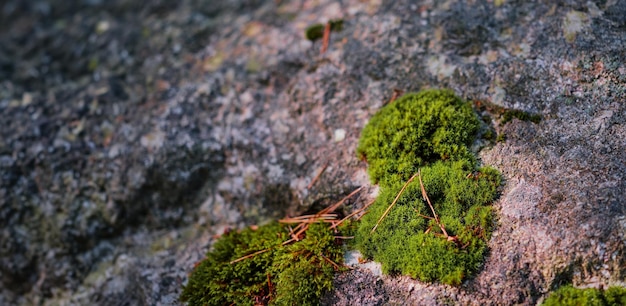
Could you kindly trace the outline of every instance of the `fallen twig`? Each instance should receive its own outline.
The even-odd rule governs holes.
[[[334,266],[336,270],[340,270],[340,266],[336,263],[322,254],[320,254],[323,258]]]
[[[326,214],[333,212],[341,205],[347,200],[351,198],[352,196],[361,191],[364,187],[365,186],[361,186],[342,199],[336,203],[320,211],[316,216]]]
[[[373,233],[382,221],[390,211],[391,209],[396,203],[406,188],[414,179],[419,173],[419,170],[418,173],[414,174],[403,186],[393,201],[381,216],[376,224],[370,233]]]
[[[354,236],[334,236],[334,238],[339,239],[345,240],[354,239]]]
[[[332,229],[336,228],[337,227],[343,223],[346,220],[363,211],[373,204],[375,201],[375,199],[371,200],[371,201],[361,208],[353,212],[338,222],[332,225],[331,228]]]
[[[347,200],[364,188],[364,186],[361,186],[336,203],[322,210],[314,215],[308,215],[278,220],[282,223],[299,224],[293,228],[289,225],[289,236],[292,238],[281,243],[281,247],[295,241],[300,241],[301,237],[308,229],[311,223],[322,222],[333,223],[332,226],[335,226],[337,219],[337,214],[330,214]],[[272,247],[252,253],[232,261],[230,261],[230,265],[268,251],[277,246]]]
[[[403,93],[403,90],[402,90],[395,88],[393,90],[393,94],[390,100],[387,104],[391,104],[392,103]]]
[[[442,231],[444,235],[446,238],[450,237],[447,233],[444,226],[441,223],[429,199],[422,181],[421,174],[421,168],[418,172],[419,179],[421,191],[423,197],[427,202],[433,214],[434,218],[435,221]]]
[[[307,189],[308,190],[310,190],[315,183],[317,182],[328,166],[328,162],[326,162],[322,168],[316,175],[310,183],[308,184]]]
[[[307,222],[309,223],[314,222],[318,222],[318,220],[322,220],[322,222],[328,220],[334,220],[337,218],[337,214],[324,214],[322,215],[308,215],[296,217],[289,218],[285,218],[278,221],[281,223],[298,223]]]
[[[271,296],[273,291],[273,286],[270,278],[270,274],[268,272],[267,274],[268,289],[269,293],[268,296]]]
[[[323,42],[320,54],[321,54],[325,53],[328,47],[329,43],[331,27],[331,23],[330,21],[326,23],[323,34]]]
[[[246,259],[250,258],[259,254],[265,253],[266,252],[270,250],[272,248],[268,248],[268,249],[261,250],[250,254],[242,257],[238,259],[231,261],[230,264],[233,264]]]

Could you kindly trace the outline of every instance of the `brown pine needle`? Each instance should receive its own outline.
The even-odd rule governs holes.
[[[370,211],[368,210],[363,213],[364,214],[359,215],[356,219],[356,221],[359,221],[363,216],[367,215]]]
[[[363,211],[373,204],[375,201],[375,199],[371,200],[371,201],[361,208],[353,212],[338,222],[334,224],[329,228],[332,229],[333,229],[337,227],[341,224],[346,220]]]
[[[414,179],[419,174],[419,170],[418,173],[414,174],[403,186],[393,201],[381,216],[376,224],[370,233],[373,233],[377,228],[384,218],[385,218],[392,208],[396,203],[406,188]]]
[[[280,245],[283,246],[296,241],[300,241],[302,236],[308,229],[311,223],[322,222],[330,223],[335,226],[337,219],[337,215],[331,213],[347,200],[364,188],[364,186],[361,186],[336,203],[326,208],[314,215],[307,215],[279,220],[282,223],[294,223],[298,225],[293,228],[289,227],[289,234],[291,238]],[[230,261],[230,265],[266,252],[274,248],[272,247],[267,249],[261,250],[247,255],[232,261]],[[329,261],[337,268],[340,267],[325,256],[324,258]],[[348,237],[339,236],[339,239],[343,238],[348,239]]]
[[[284,241],[281,245],[283,246],[295,241],[296,241],[296,240],[292,238],[293,239],[288,239],[290,240]]]
[[[313,179],[308,185],[306,189],[309,190],[312,188],[315,183],[316,183],[327,168],[328,166],[328,162],[326,162],[319,172],[316,175]]]
[[[271,296],[273,291],[273,286],[270,278],[270,274],[268,272],[267,274],[268,289],[269,293],[268,296]]]
[[[423,197],[427,202],[433,214],[434,218],[435,221],[442,231],[445,237],[448,238],[449,236],[446,231],[444,226],[441,223],[429,199],[422,181],[421,174],[421,168],[418,172],[419,179],[421,191]]]
[[[342,199],[336,203],[326,208],[319,212],[319,213],[315,216],[320,215],[328,214],[333,212],[341,205],[347,200],[351,198],[352,196],[361,191],[364,187],[365,186],[361,186]]]
[[[268,248],[268,249],[261,250],[248,255],[242,257],[238,259],[231,261],[230,264],[233,264],[239,262],[257,255],[260,254],[264,253],[270,250],[272,248]]]
[[[389,102],[387,103],[389,104],[393,103],[403,92],[402,90],[395,88],[393,90],[393,94]]]
[[[428,219],[433,220],[435,219],[433,218],[432,217],[421,214],[418,213],[418,216]]]
[[[321,254],[320,254],[323,258],[334,266],[336,270],[340,270],[340,266],[336,263],[330,259],[325,256]]]
[[[331,27],[331,23],[329,20],[325,26],[323,34],[323,42],[320,54],[321,54],[325,53],[327,49],[329,44]]]
[[[308,215],[290,218],[287,218],[279,220],[280,223],[288,223],[315,222],[318,220],[334,220],[337,218],[337,214],[325,214],[321,215]]]
[[[334,238],[339,239],[345,240],[354,239],[354,236],[334,236]]]

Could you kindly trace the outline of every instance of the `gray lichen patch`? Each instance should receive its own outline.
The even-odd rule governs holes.
[[[564,37],[566,41],[570,43],[574,42],[578,33],[586,30],[589,26],[589,17],[585,13],[578,11],[572,10],[565,15],[563,22],[562,28]]]

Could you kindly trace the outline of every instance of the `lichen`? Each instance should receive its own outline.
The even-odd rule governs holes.
[[[370,180],[381,185],[381,193],[363,219],[356,234],[356,245],[366,257],[382,263],[383,272],[406,274],[424,281],[438,281],[457,286],[467,277],[478,270],[483,262],[493,225],[493,214],[489,204],[495,199],[501,178],[497,170],[486,167],[479,168],[469,146],[476,137],[479,121],[472,108],[449,91],[429,90],[414,94],[408,94],[381,109],[364,128],[357,152],[368,161]],[[420,181],[414,180],[408,184],[389,213],[372,233],[372,230],[410,177],[420,169],[424,189],[432,203],[433,209],[428,206],[422,195]],[[439,216],[445,234],[434,218],[432,210]]]
[[[289,230],[283,225],[274,221],[257,229],[248,228],[238,232],[232,232],[225,234],[216,241],[211,251],[207,253],[206,258],[196,266],[181,294],[181,301],[194,305],[253,305],[258,304],[283,305],[314,305],[321,295],[332,288],[333,274],[344,257],[341,245],[336,243],[334,235],[327,224],[312,224],[306,232],[306,237],[300,241],[285,245],[282,244],[289,239]],[[263,250],[266,251],[236,262],[236,260]]]
[[[570,285],[560,288],[549,295],[547,299],[543,302],[542,306],[551,306],[555,305],[564,306],[590,305],[591,306],[613,306],[626,305],[626,288],[622,287],[611,287],[604,291],[595,288],[577,289]]]

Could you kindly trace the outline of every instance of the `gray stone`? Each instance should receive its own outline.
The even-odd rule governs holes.
[[[626,5],[620,1],[358,1],[248,1],[93,1],[77,6],[58,0],[31,2],[8,0],[0,8],[0,273],[0,304],[89,305],[145,304],[172,305],[194,265],[223,231],[298,213],[331,203],[367,182],[365,163],[356,159],[355,148],[363,125],[398,89],[408,92],[432,87],[450,88],[464,98],[542,115],[539,124],[515,119],[503,125],[492,112],[493,128],[507,140],[482,147],[481,162],[501,170],[506,181],[494,206],[499,218],[482,271],[458,287],[422,283],[403,276],[377,276],[361,268],[336,276],[335,290],[324,297],[324,304],[388,305],[393,304],[534,305],[560,284],[601,287],[624,283],[626,276],[626,63]],[[303,30],[311,24],[339,18],[345,20],[342,32],[332,32],[327,52],[320,55],[321,42],[306,41]],[[311,188],[307,185],[327,162],[329,166]],[[358,207],[374,195],[369,191],[351,206]]]

